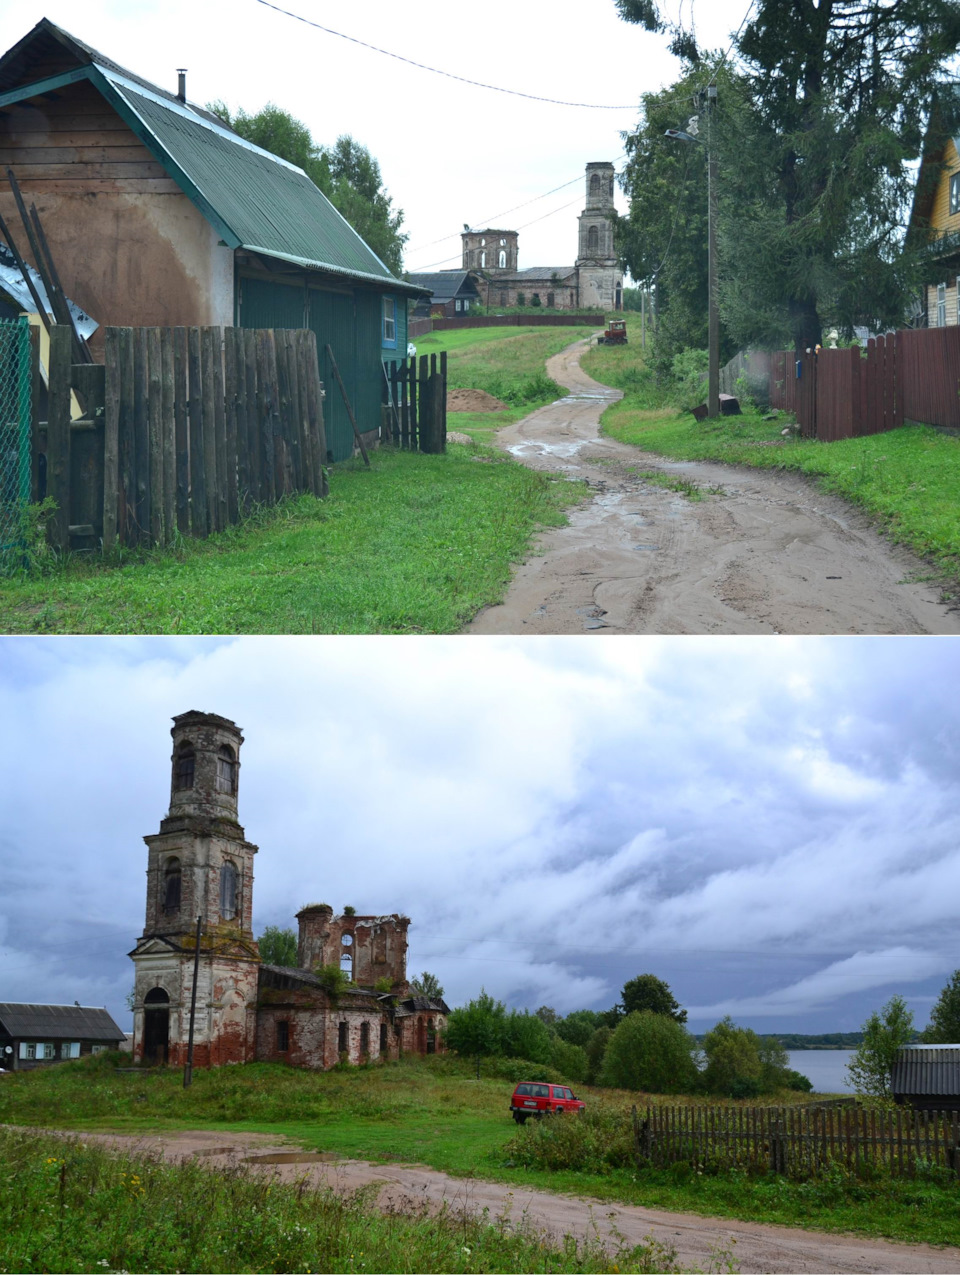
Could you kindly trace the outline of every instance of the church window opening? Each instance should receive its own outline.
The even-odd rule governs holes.
[[[163,911],[166,916],[175,915],[179,912],[181,904],[181,888],[182,874],[180,861],[176,858],[172,858],[166,861],[164,870],[163,893]]]
[[[597,226],[591,226],[588,231],[588,251],[592,253],[597,253],[599,246],[599,232]]]
[[[486,252],[482,250],[481,254],[480,265],[482,269],[486,267]]]
[[[176,790],[191,789],[194,785],[195,763],[195,754],[192,744],[185,742],[180,745],[177,753],[175,767],[174,785]]]
[[[348,1023],[344,1021],[340,1021],[338,1028],[338,1051],[341,1055],[348,1052]]]
[[[367,1055],[370,1051],[370,1026],[368,1022],[364,1021],[361,1026],[360,1043],[361,1054]]]
[[[237,910],[238,876],[236,866],[232,861],[226,860],[221,867],[220,880],[220,915],[222,920],[231,920],[235,918]]]
[[[217,768],[217,790],[232,795],[236,795],[237,783],[237,766],[235,754],[228,745],[223,745],[218,749]]]
[[[431,1054],[436,1052],[436,1034],[434,1021],[431,1017],[427,1022],[426,1043],[426,1053]]]
[[[353,937],[349,934],[343,934],[341,941],[341,948],[340,969],[352,979],[353,977]]]
[[[548,292],[547,297],[547,301],[546,303],[548,308],[553,308],[555,305],[555,294],[552,292]]]
[[[387,1025],[383,1021],[380,1025],[379,1040],[379,1046],[380,1056],[386,1055],[388,1047]]]
[[[289,1021],[285,1020],[279,1020],[276,1025],[277,1031],[277,1052],[287,1052],[289,1048]]]
[[[481,238],[481,247],[485,246],[486,242],[485,238]]]
[[[506,253],[504,250],[500,250],[498,258],[498,264],[501,269],[506,267]]]
[[[591,175],[590,184],[590,192],[591,196],[596,196],[600,194],[601,184],[601,180],[599,174],[595,173]]]
[[[518,292],[517,297],[517,305],[521,307],[525,305],[525,294],[522,292]]]

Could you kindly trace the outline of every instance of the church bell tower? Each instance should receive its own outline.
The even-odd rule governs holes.
[[[201,1067],[253,1059],[259,955],[252,931],[253,857],[258,847],[247,841],[238,819],[238,794],[242,733],[233,721],[213,714],[190,711],[174,718],[170,805],[158,833],[144,837],[148,850],[144,931],[130,955],[135,964],[134,1057],[145,1061],[181,1065],[186,1061],[199,918],[200,934],[194,1022],[194,1064]]]

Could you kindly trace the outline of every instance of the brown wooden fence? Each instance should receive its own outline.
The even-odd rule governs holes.
[[[866,349],[821,349],[818,354],[805,354],[798,360],[792,352],[777,351],[771,355],[770,406],[795,413],[803,435],[827,441],[863,436],[899,427],[906,420],[956,429],[960,427],[960,327],[906,330],[868,341]]]
[[[633,1108],[634,1141],[638,1158],[661,1166],[683,1162],[695,1168],[713,1167],[766,1169],[794,1176],[815,1176],[832,1164],[841,1164],[851,1171],[868,1173],[880,1168],[894,1175],[912,1175],[934,1165],[960,1174],[960,1112],[922,1112],[901,1108],[891,1111],[834,1106],[756,1107],[663,1106],[647,1108],[642,1120]]]
[[[446,446],[446,387],[447,355],[445,351],[437,354],[399,361],[385,370],[385,401],[383,411],[383,432],[386,439],[403,448],[417,449],[425,453],[442,453]]]
[[[256,503],[270,504],[295,491],[326,495],[326,447],[315,335],[310,331],[222,328],[106,328],[104,368],[73,366],[69,328],[52,328],[47,433],[35,445],[45,453],[47,490],[59,506],[51,534],[62,547],[92,547],[100,538],[106,551],[118,542],[128,546],[170,543],[177,535],[206,536],[234,522]],[[71,420],[71,387],[79,398],[84,417]]]

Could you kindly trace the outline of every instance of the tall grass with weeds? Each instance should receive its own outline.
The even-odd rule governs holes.
[[[441,1208],[436,1214],[411,1202],[409,1209],[380,1212],[375,1207],[376,1186],[349,1194],[310,1184],[306,1175],[296,1184],[283,1184],[241,1163],[215,1170],[196,1162],[168,1164],[149,1156],[116,1154],[81,1141],[0,1129],[0,1272],[316,1272],[441,1271],[670,1272],[678,1270],[673,1251],[655,1241],[610,1253],[596,1240],[554,1239],[539,1234],[522,1219]]]

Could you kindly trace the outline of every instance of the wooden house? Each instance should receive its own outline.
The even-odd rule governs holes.
[[[903,1047],[895,1059],[891,1073],[891,1091],[896,1102],[909,1105],[918,1110],[960,1110],[960,1045],[935,1045],[917,1044]]]
[[[920,165],[908,234],[913,242],[921,241],[927,245],[930,262],[921,305],[921,324],[930,327],[954,326],[960,323],[960,128],[950,128],[950,120],[955,111],[956,87],[944,86],[934,101]]]
[[[18,1003],[0,1003],[0,1066],[7,1070],[26,1070],[111,1049],[119,1049],[125,1044],[125,1033],[116,1024],[106,1009],[75,1005],[53,1005]]]
[[[415,316],[456,317],[468,314],[479,307],[481,299],[473,273],[466,270],[429,273],[414,273],[409,276],[410,282],[423,289],[424,293],[413,312]]]
[[[329,460],[348,458],[354,445],[352,429],[325,351],[331,347],[362,432],[379,432],[385,364],[405,357],[407,300],[421,290],[396,278],[300,169],[240,138],[212,114],[187,100],[184,81],[173,94],[128,71],[44,18],[0,59],[0,160],[13,168],[27,203],[36,202],[66,294],[102,326],[216,325],[255,328],[310,328],[316,333],[323,381],[329,386],[324,412]],[[0,211],[15,235],[19,222],[11,192],[2,183]]]

